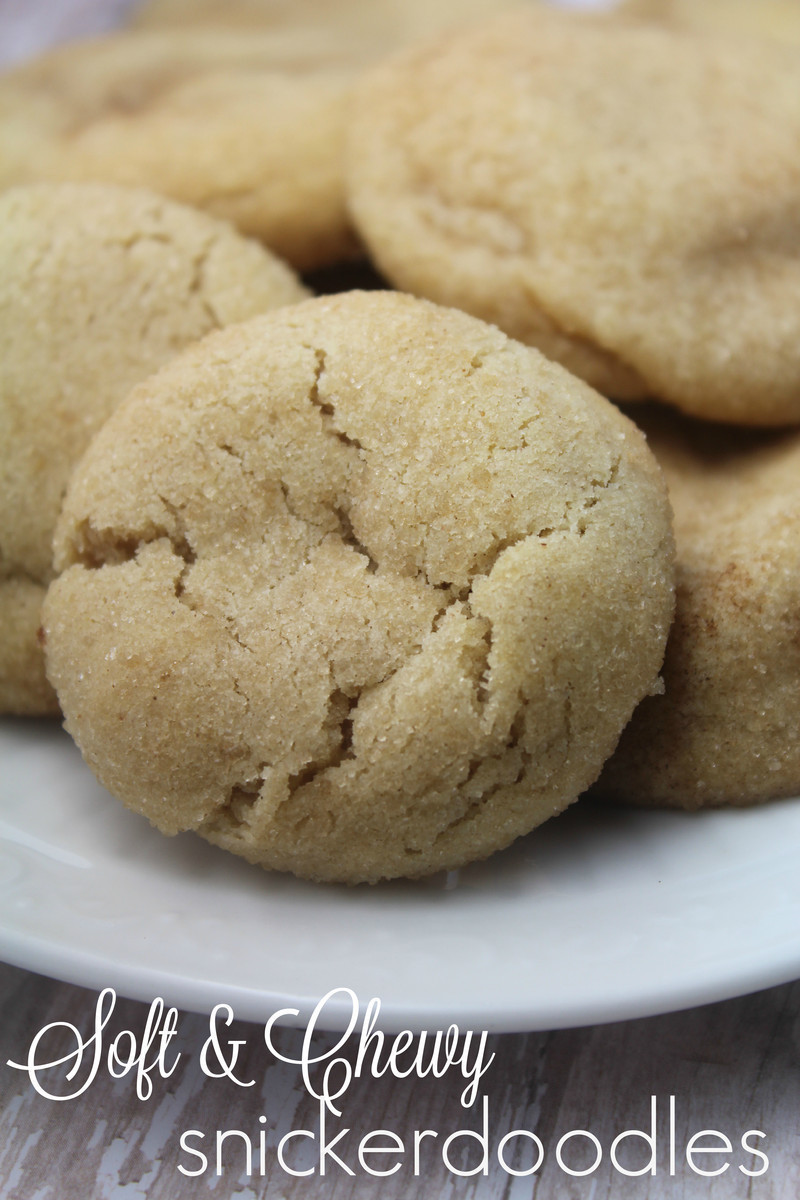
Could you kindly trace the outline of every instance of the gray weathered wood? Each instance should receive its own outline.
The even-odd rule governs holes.
[[[83,1097],[62,1104],[37,1096],[24,1073],[5,1066],[6,1059],[21,1060],[37,1030],[54,1021],[70,1021],[89,1036],[96,999],[93,993],[4,966],[0,970],[0,1081],[0,1195],[5,1200],[135,1200],[184,1200],[208,1193],[216,1198],[269,1196],[361,1200],[366,1197],[485,1200],[598,1200],[679,1198],[685,1200],[795,1200],[800,1193],[800,982],[687,1012],[593,1028],[524,1035],[494,1035],[490,1043],[496,1057],[482,1083],[489,1105],[492,1163],[487,1176],[459,1177],[443,1166],[440,1145],[454,1130],[480,1127],[480,1105],[465,1111],[460,1104],[462,1077],[359,1080],[348,1091],[341,1122],[330,1128],[352,1130],[338,1146],[354,1177],[329,1162],[328,1174],[293,1180],[274,1160],[277,1139],[291,1129],[317,1130],[318,1105],[305,1091],[299,1069],[270,1059],[258,1026],[238,1022],[228,1033],[248,1043],[237,1072],[256,1083],[245,1090],[226,1080],[208,1079],[200,1069],[200,1051],[208,1033],[208,1017],[182,1013],[179,1024],[180,1063],[168,1080],[155,1077],[152,1099],[139,1101],[131,1078],[113,1081],[103,1071]],[[242,1139],[225,1142],[224,1174],[216,1179],[213,1161],[201,1178],[186,1178],[177,1168],[195,1169],[199,1161],[180,1150],[180,1132],[194,1128],[204,1133],[207,1146],[217,1129],[247,1132],[257,1150],[261,1115],[266,1117],[266,1174],[261,1177],[257,1152],[251,1177],[246,1174]],[[434,1129],[440,1136],[420,1143],[420,1176],[415,1179],[410,1151],[396,1174],[381,1181],[364,1173],[356,1157],[357,1143],[368,1131],[390,1129],[411,1148],[415,1129]],[[607,1158],[614,1137],[626,1129],[649,1129],[651,1095],[659,1098],[659,1139],[656,1177],[624,1178]],[[500,1138],[518,1127],[537,1132],[546,1151],[544,1166],[534,1177],[515,1179],[498,1166],[493,1150]],[[726,1133],[735,1148],[725,1175],[706,1179],[692,1173],[681,1154],[689,1136],[707,1127]],[[571,1179],[554,1160],[557,1141],[566,1132],[581,1129],[594,1132],[604,1150],[603,1162],[591,1177]],[[738,1146],[742,1133],[761,1129],[770,1168],[751,1180],[737,1169],[755,1164]],[[109,1029],[127,1028],[142,1036],[148,1009],[144,1004],[119,1000]],[[670,1095],[676,1096],[677,1170],[669,1176],[666,1119]],[[477,1145],[463,1139],[452,1150],[451,1165],[465,1170],[478,1163]],[[647,1150],[640,1140],[619,1161],[630,1170],[644,1164]],[[285,1053],[299,1054],[300,1033],[286,1030],[281,1044]],[[316,1163],[297,1142],[290,1158],[299,1168]],[[331,1046],[332,1034],[315,1037],[316,1054]],[[525,1168],[532,1160],[511,1156],[509,1165]],[[568,1165],[585,1166],[575,1147]]]

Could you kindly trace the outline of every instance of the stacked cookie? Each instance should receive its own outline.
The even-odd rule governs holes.
[[[41,602],[52,575],[52,536],[70,474],[92,437],[131,387],[204,333],[306,295],[290,269],[259,245],[243,238],[226,224],[149,192],[101,184],[15,187],[0,194],[0,573],[0,611],[4,632],[0,645],[0,710],[21,713],[58,712],[56,697],[46,680],[38,636]]]
[[[748,425],[800,423],[800,329],[797,316],[800,228],[800,53],[777,44],[697,38],[654,27],[609,25],[520,10],[507,17],[413,50],[370,73],[359,85],[349,136],[349,195],[358,228],[383,272],[398,286],[469,310],[541,348],[617,399],[654,395],[692,414]]]
[[[649,411],[638,416],[666,476],[674,513],[678,549],[676,615],[664,664],[665,696],[641,704],[597,787],[602,794],[635,803],[693,808],[712,805],[747,804],[798,794],[800,778],[800,430],[757,433],[666,419],[663,413]]]
[[[800,10],[795,0],[705,0],[700,4],[685,0],[623,0],[623,7],[626,14],[650,21],[707,32],[771,38],[800,45]]]
[[[300,269],[311,269],[352,252],[354,243],[345,209],[342,169],[345,100],[354,69],[348,47],[308,31],[245,32],[200,29],[186,32],[125,33],[69,44],[10,72],[0,80],[0,186],[45,181],[97,181],[146,187],[233,222],[244,234],[257,237]]]
[[[797,53],[778,45],[706,39],[621,19],[581,20],[525,4],[493,21],[442,33],[364,71],[381,39],[337,39],[291,23],[276,5],[249,3],[235,11],[257,31],[201,29],[128,33],[55,52],[0,79],[0,203],[7,205],[9,352],[3,383],[9,511],[1,564],[40,639],[68,728],[106,787],[169,834],[189,828],[259,864],[314,879],[354,882],[454,868],[507,845],[596,785],[604,794],[652,804],[745,803],[791,793],[800,786],[796,434],[718,435],[729,423],[778,427],[800,423],[800,92]],[[215,219],[221,214],[306,269],[346,260],[359,244],[395,290],[307,300],[289,269]],[[5,651],[23,712],[53,704],[28,632],[26,658]],[[616,401],[658,397],[691,416],[670,418],[633,407],[651,442],[595,387]],[[674,604],[670,508],[656,458],[663,463],[678,524],[678,613],[659,680]],[[49,422],[56,444],[68,426],[72,441],[57,474],[35,431]],[[47,492],[32,553],[22,500]],[[23,364],[43,352],[57,382],[30,384]],[[118,184],[159,188],[213,216]],[[67,488],[52,555],[47,541],[75,462],[95,433]]]

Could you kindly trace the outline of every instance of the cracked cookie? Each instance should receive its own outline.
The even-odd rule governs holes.
[[[41,602],[52,573],[52,534],[70,472],[94,433],[128,390],[192,341],[214,329],[282,304],[296,302],[306,294],[288,267],[220,221],[147,192],[102,185],[35,185],[11,189],[0,196],[0,623],[0,711],[23,713],[58,712],[56,698],[45,678],[41,651],[36,640]]]
[[[48,593],[44,621],[49,674],[84,757],[109,790],[168,834],[189,829],[258,864],[316,880],[356,882],[427,874],[489,855],[566,807],[594,780],[637,702],[655,688],[672,610],[672,534],[663,482],[642,435],[618,410],[555,364],[473,317],[400,294],[356,292],[308,301],[212,335],[134,390],[96,437],[73,480],[55,539],[60,576]]]
[[[353,219],[383,275],[405,290],[466,309],[540,348],[618,399],[647,393],[708,419],[760,425],[800,422],[800,100],[798,51],[775,43],[694,36],[660,28],[521,11],[480,27],[419,47],[368,72],[355,91],[348,152],[348,186]]]
[[[353,254],[355,244],[345,208],[342,162],[345,100],[353,68],[353,54],[345,39],[311,29],[268,32],[199,29],[180,32],[121,32],[60,47],[0,76],[0,187],[42,181],[97,181],[146,187],[230,221],[243,233],[257,237],[299,269],[311,269]]]
[[[641,703],[597,786],[604,795],[636,804],[691,808],[750,804],[799,793],[800,780],[800,432],[754,435],[650,415],[644,424],[650,444],[665,473],[674,510],[677,548],[676,614],[664,662],[665,694]]]

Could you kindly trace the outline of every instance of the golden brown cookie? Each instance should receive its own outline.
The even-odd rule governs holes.
[[[695,37],[658,28],[523,12],[416,49],[370,72],[355,92],[349,152],[349,193],[354,220],[383,273],[397,286],[473,312],[540,346],[618,398],[644,390],[707,418],[765,425],[800,422],[800,54],[773,43]]]
[[[69,474],[94,433],[131,386],[155,370],[186,345],[211,330],[299,298],[305,294],[290,270],[257,244],[244,239],[226,224],[147,192],[104,185],[42,185],[10,189],[0,197],[0,626],[0,711],[29,712],[58,711],[36,641],[41,600],[52,573],[51,538]]]
[[[488,855],[565,807],[595,778],[638,699],[655,687],[672,609],[672,537],[662,480],[640,433],[615,408],[553,363],[474,318],[397,293],[352,293],[309,301],[211,336],[134,391],[96,438],[72,484],[56,537],[59,577],[48,594],[45,614],[48,666],[72,733],[98,777],[113,793],[169,834],[188,828],[257,863],[314,879],[354,882],[426,874]]]
[[[537,0],[146,0],[131,13],[130,22],[134,27],[145,29],[192,29],[205,26],[279,30],[309,30],[324,31],[335,39],[346,38],[354,54],[362,61],[371,61],[410,43],[448,28],[486,19],[503,10],[524,3],[532,6]]]
[[[650,444],[664,470],[675,512],[677,552],[677,608],[664,666],[665,695],[643,701],[599,781],[603,794],[633,803],[685,807],[749,804],[800,793],[800,433],[747,434],[651,415],[646,426]]]
[[[796,0],[624,0],[619,9],[626,16],[656,21],[682,28],[688,28],[703,32],[728,34],[733,36],[766,37],[794,44],[800,44],[800,3]]]
[[[355,246],[345,210],[341,162],[345,97],[352,71],[352,53],[345,40],[308,30],[242,33],[202,29],[183,32],[120,33],[60,47],[0,77],[0,187],[43,180],[98,181],[144,186],[232,221],[242,232],[257,237],[301,269],[313,268],[351,254]]]

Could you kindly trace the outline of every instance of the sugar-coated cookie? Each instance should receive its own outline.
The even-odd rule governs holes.
[[[756,435],[649,416],[649,442],[664,469],[674,510],[677,548],[677,607],[664,665],[665,694],[641,703],[598,785],[605,795],[634,803],[686,807],[748,804],[800,793],[800,432]]]
[[[768,41],[701,38],[652,26],[572,19],[551,13],[521,11],[415,49],[369,72],[354,95],[348,174],[351,212],[381,271],[397,286],[474,312],[546,350],[618,398],[646,392],[710,419],[765,425],[800,422],[800,53]]]
[[[672,610],[672,534],[663,481],[640,433],[619,411],[556,365],[471,316],[394,293],[349,293],[308,301],[210,336],[135,390],[95,439],[72,482],[55,541],[60,576],[49,590],[44,619],[48,668],[72,734],[103,784],[168,834],[189,828],[254,862],[314,879],[356,882],[430,873],[488,855],[565,807],[595,778],[637,701],[655,688]]]
[[[324,31],[335,39],[346,37],[353,54],[363,61],[371,61],[412,42],[449,28],[488,18],[507,8],[522,4],[533,5],[539,0],[366,0],[288,0],[146,0],[130,13],[130,24],[141,29],[191,29],[204,26],[280,30],[314,29]]]
[[[96,430],[129,389],[189,343],[214,329],[306,295],[291,271],[261,246],[242,237],[225,223],[147,192],[108,185],[66,185],[19,186],[0,195],[0,711],[27,713],[57,711],[54,695],[46,682],[36,636],[39,605],[52,574],[52,533],[70,472]]]
[[[242,232],[259,238],[298,268],[311,269],[353,253],[354,243],[345,209],[342,173],[344,105],[352,69],[352,54],[346,40],[312,30],[260,31],[198,30],[179,32],[123,32],[60,47],[0,77],[0,187],[43,180],[98,181],[148,187],[233,222]]]
[[[656,21],[698,31],[750,37],[755,36],[767,37],[800,45],[800,5],[797,0],[623,0],[619,10],[626,16]]]

